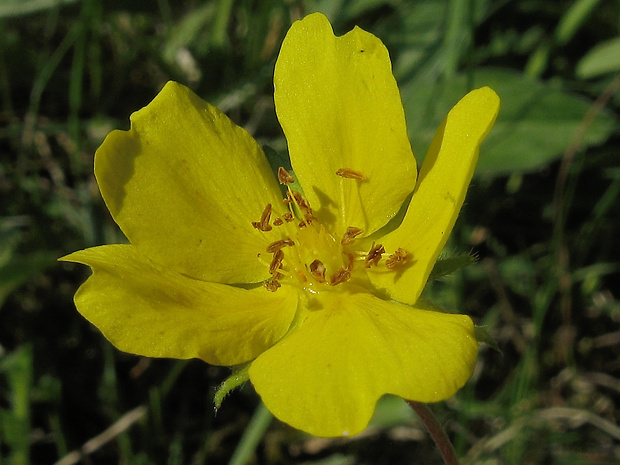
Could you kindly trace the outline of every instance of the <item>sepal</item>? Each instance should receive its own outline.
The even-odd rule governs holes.
[[[502,353],[497,342],[491,335],[486,326],[480,326],[474,325],[474,334],[476,338],[479,343],[483,343],[487,345],[493,349],[501,354]]]
[[[224,399],[231,391],[240,386],[249,380],[249,372],[250,362],[233,368],[233,373],[220,385],[215,394],[214,399],[216,413],[219,409]]]
[[[473,264],[477,261],[477,257],[475,255],[465,254],[455,256],[439,258],[436,262],[429,277],[429,281],[438,279],[453,273]]]

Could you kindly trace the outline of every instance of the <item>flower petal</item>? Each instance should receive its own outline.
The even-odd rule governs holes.
[[[226,285],[199,281],[169,270],[146,259],[133,245],[108,245],[75,252],[61,259],[89,265],[94,273],[79,289],[74,299],[79,312],[99,329],[110,342],[122,351],[152,357],[166,357],[182,359],[199,358],[213,365],[235,365],[249,361],[276,343],[287,332],[296,311],[297,297],[293,290],[283,287],[273,294],[262,288],[246,290]]]
[[[104,199],[114,219],[131,242],[148,257],[187,275],[206,280],[233,283],[257,282],[268,277],[267,268],[257,260],[257,253],[279,237],[271,238],[251,226],[252,221],[258,221],[268,202],[281,209],[282,200],[277,183],[261,149],[247,132],[230,121],[223,113],[200,99],[187,88],[170,81],[149,105],[131,116],[131,131],[112,131],[95,155],[95,174]]]
[[[386,48],[378,38],[358,27],[341,37],[335,37],[327,18],[316,12],[293,24],[284,41],[276,65],[274,75],[276,112],[287,139],[292,166],[317,217],[325,223],[334,225],[334,232],[341,235],[349,225],[364,229],[367,235],[378,229],[397,213],[405,198],[415,188],[416,164],[407,135],[403,109]],[[366,180],[347,179],[336,175],[336,171],[345,168],[361,173]]]
[[[429,275],[450,234],[460,210],[477,162],[480,144],[492,128],[499,109],[499,97],[488,86],[470,92],[454,106],[437,131],[424,161],[415,191],[401,225],[394,231],[379,240],[389,254],[401,247],[408,253],[407,262],[392,272],[386,272],[385,266],[374,267],[368,274],[374,285],[386,292],[392,299],[409,304],[414,304],[423,290]]]
[[[319,294],[319,303],[322,308],[311,312],[299,328],[252,362],[250,369],[250,378],[256,390],[269,410],[278,418],[294,427],[318,436],[356,435],[366,427],[371,417],[378,399],[385,394],[394,394],[410,400],[429,402],[443,400],[453,395],[469,379],[475,364],[477,348],[472,321],[468,316],[433,312],[381,300],[369,294],[351,294],[331,292]]]

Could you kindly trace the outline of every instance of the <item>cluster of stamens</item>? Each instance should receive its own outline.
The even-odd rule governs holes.
[[[365,233],[362,229],[349,225],[338,244],[316,220],[309,202],[299,192],[292,189],[291,185],[295,180],[288,171],[280,167],[277,174],[279,182],[287,188],[283,202],[290,210],[271,221],[273,210],[271,203],[266,206],[259,220],[251,223],[255,228],[266,233],[277,227],[300,220],[297,225],[298,231],[296,240],[291,239],[290,235],[269,244],[266,249],[267,253],[272,254],[269,264],[270,278],[262,284],[268,290],[274,292],[281,286],[281,280],[285,277],[295,278],[303,287],[310,289],[314,286],[326,285],[335,286],[350,281],[356,260],[363,263],[364,267],[369,268],[378,265],[386,251],[383,245],[373,243],[368,252],[353,251],[352,246],[358,237]],[[328,255],[329,267],[319,258],[306,262],[307,256],[300,248],[306,236],[305,242],[315,246]],[[408,257],[406,250],[399,248],[385,260],[385,268],[392,270],[405,262]],[[341,168],[336,173],[340,177],[366,182],[366,176],[359,172],[348,168]],[[287,254],[287,268],[284,268],[285,248],[291,248]],[[330,266],[337,271],[329,273]],[[300,231],[307,228],[306,233]]]

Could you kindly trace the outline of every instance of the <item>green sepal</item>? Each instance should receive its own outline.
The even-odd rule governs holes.
[[[228,394],[231,391],[249,380],[249,368],[251,364],[247,363],[233,368],[233,373],[220,385],[215,394],[214,400],[216,412],[219,409],[224,399]]]
[[[497,343],[486,328],[486,326],[480,326],[474,325],[474,333],[476,338],[479,343],[483,343],[487,345],[501,354],[501,351]]]
[[[455,272],[475,263],[477,260],[476,256],[468,254],[463,254],[455,256],[440,258],[437,260],[429,277],[429,281],[437,279]]]

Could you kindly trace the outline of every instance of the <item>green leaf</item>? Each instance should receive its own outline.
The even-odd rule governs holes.
[[[12,257],[4,263],[0,262],[0,308],[8,296],[16,289],[27,281],[33,276],[41,272],[56,262],[58,255],[49,252],[40,251],[22,255],[16,255]]]
[[[418,160],[422,159],[437,127],[454,104],[470,90],[487,85],[494,89],[501,98],[501,107],[496,124],[482,146],[476,176],[494,176],[540,169],[560,157],[581,129],[585,117],[592,104],[588,100],[563,90],[555,85],[539,81],[511,71],[496,69],[480,69],[468,76],[460,75],[448,81],[441,82],[418,80],[412,80],[401,85],[401,92],[407,116],[410,138]],[[617,121],[611,113],[603,110],[592,121],[580,142],[582,148],[602,143],[608,139],[617,125]]]
[[[8,463],[16,465],[24,465],[29,464],[31,398],[33,371],[33,351],[29,344],[0,359],[0,379],[4,377],[9,388],[8,395],[10,410],[0,409],[0,436],[9,448]]]
[[[620,72],[620,37],[615,38],[598,44],[589,51],[580,61],[577,66],[576,71],[577,76],[583,79],[587,79],[599,76],[607,73]]]
[[[66,5],[78,2],[80,0],[22,0],[6,1],[0,2],[0,18],[5,18],[22,16],[56,8]]]

